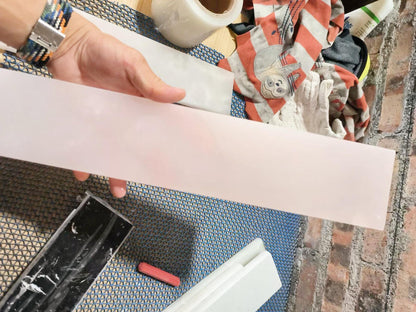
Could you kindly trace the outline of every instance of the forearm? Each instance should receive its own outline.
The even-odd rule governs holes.
[[[27,39],[34,25],[41,15],[46,2],[46,0],[0,0],[0,41],[2,41],[8,45],[17,49],[23,45]]]

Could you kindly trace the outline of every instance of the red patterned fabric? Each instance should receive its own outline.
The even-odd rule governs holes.
[[[279,109],[285,104],[287,97],[290,97],[306,77],[306,73],[311,70],[322,49],[330,46],[343,26],[343,7],[340,0],[294,0],[290,1],[266,0],[254,0],[253,4],[255,13],[256,27],[249,32],[237,37],[237,49],[229,58],[220,61],[219,66],[235,72],[235,90],[246,97],[246,110],[250,119],[268,122]]]
[[[310,70],[318,71],[322,79],[334,79],[334,89],[330,97],[330,119],[341,119],[347,133],[345,139],[354,140],[361,138],[369,122],[369,113],[363,92],[356,76],[343,68],[325,63],[321,61],[317,62],[322,49],[330,47],[344,26],[344,10],[341,0],[255,0],[244,2],[244,7],[248,9],[253,5],[256,25],[251,31],[237,37],[237,49],[229,58],[221,60],[218,65],[223,68],[234,72],[235,76],[234,90],[245,97],[247,114],[250,119],[268,123],[287,101],[292,100],[296,90],[304,80]]]

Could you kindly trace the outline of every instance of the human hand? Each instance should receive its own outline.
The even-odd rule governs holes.
[[[171,103],[181,100],[185,95],[185,91],[167,85],[153,73],[143,56],[136,50],[125,45],[113,37],[103,33],[92,24],[74,12],[69,22],[66,32],[66,37],[47,65],[54,78],[128,94],[147,98],[157,101]],[[111,193],[116,197],[123,197],[126,193],[126,181],[110,178],[109,180]],[[90,174],[75,171],[74,176],[81,181],[85,181]]]

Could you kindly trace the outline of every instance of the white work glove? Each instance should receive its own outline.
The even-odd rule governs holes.
[[[274,115],[268,124],[319,134],[341,139],[345,138],[346,132],[340,119],[336,119],[332,122],[332,126],[329,125],[329,97],[333,88],[333,80],[329,79],[321,81],[318,73],[311,71],[298,89],[292,97],[286,100],[286,104],[282,107],[280,111]]]
[[[294,95],[287,99],[285,104],[272,118],[269,122],[270,124],[282,127],[294,129],[302,131],[307,133],[304,123],[301,111],[294,100]]]
[[[332,123],[332,127],[329,123],[329,95],[331,94],[333,87],[333,80],[329,79],[321,81],[318,73],[311,71],[301,85],[295,92],[295,101],[297,106],[297,110],[301,113],[305,128],[309,132],[320,134],[336,138],[343,139],[347,135],[340,119],[335,119]]]

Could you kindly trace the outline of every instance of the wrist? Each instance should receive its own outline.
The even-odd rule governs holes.
[[[0,40],[12,47],[17,49],[24,45],[31,32],[33,27],[41,15],[46,3],[46,0],[0,0]]]
[[[85,40],[89,37],[92,32],[101,32],[97,27],[75,12],[73,12],[66,29],[65,38],[57,50],[52,56],[51,61],[57,60],[60,56],[67,54],[66,53],[70,50],[75,47],[79,48],[82,46],[81,42]]]

